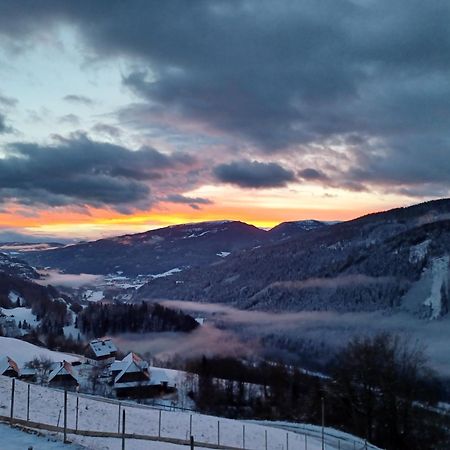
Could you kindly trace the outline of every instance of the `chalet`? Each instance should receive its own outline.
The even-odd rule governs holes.
[[[165,393],[175,392],[175,385],[170,385],[170,381],[164,369],[154,368],[149,369],[149,364],[134,353],[130,353],[121,361],[115,361],[110,367],[110,373],[113,380],[113,386],[116,393],[117,397],[144,398],[153,397]]]
[[[0,375],[16,378],[20,375],[20,371],[16,362],[9,357],[7,356],[3,357],[0,361]]]
[[[70,388],[74,388],[78,386],[78,380],[74,372],[72,365],[66,361],[60,362],[56,366],[49,375],[48,380],[48,385],[55,387]]]
[[[117,353],[117,349],[115,345],[111,339],[97,339],[90,342],[86,350],[86,356],[89,362],[93,364],[103,363],[107,364],[113,362]]]

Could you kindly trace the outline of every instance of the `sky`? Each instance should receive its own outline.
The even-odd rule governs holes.
[[[450,195],[450,2],[443,0],[244,0],[240,1],[200,0],[95,0],[0,0],[0,240],[88,239],[145,230],[178,223],[226,219],[240,220],[267,228],[283,221],[307,219],[345,220],[372,212]]]

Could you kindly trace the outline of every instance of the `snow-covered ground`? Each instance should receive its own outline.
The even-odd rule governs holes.
[[[436,258],[432,261],[432,265],[431,269],[432,273],[432,282],[430,294],[424,302],[426,306],[430,307],[431,311],[431,318],[434,319],[438,318],[441,314],[442,308],[442,289],[445,285],[445,289],[447,289],[449,265],[450,258],[447,255],[440,258]]]
[[[160,278],[170,276],[174,274],[182,271],[183,270],[177,267],[169,270],[163,273],[157,274],[151,274],[152,278]]]
[[[37,326],[39,322],[37,321],[36,316],[32,313],[31,308],[21,307],[18,307],[10,309],[0,308],[1,312],[5,315],[13,318],[17,326],[19,322],[23,323],[26,320],[27,323],[33,327]]]
[[[245,432],[245,448],[251,450],[286,450],[288,443],[289,449],[304,450],[306,433],[308,450],[318,450],[322,448],[320,439],[316,431],[304,426],[290,424],[293,429],[286,429],[286,423],[252,423],[187,412],[165,411],[130,403],[120,403],[108,399],[79,395],[78,429],[102,432],[117,432],[120,426],[119,419],[121,411],[126,411],[126,432],[137,434],[187,440],[192,433],[196,441],[208,444],[218,444],[242,449]],[[30,407],[29,416],[31,421],[62,426],[64,392],[37,385],[31,385],[30,394]],[[77,435],[69,435],[70,440],[93,449],[111,450],[120,449],[120,439],[98,437],[94,438]],[[166,443],[141,440],[128,440],[126,448],[134,450],[181,450],[182,446]],[[27,393],[27,384],[16,380],[14,416],[21,419],[26,419]],[[8,416],[10,410],[11,394],[11,378],[0,377],[0,415]],[[67,413],[68,427],[74,429],[76,425],[76,411],[77,395],[69,392]],[[353,442],[336,437],[327,439],[326,448],[328,450],[353,450]],[[357,450],[361,448],[361,441],[355,439]],[[345,445],[351,442],[351,447]]]
[[[86,300],[90,302],[96,302],[100,301],[104,299],[104,294],[102,290],[97,290],[87,289],[89,290],[84,291],[83,296],[82,296],[84,300]]]
[[[5,424],[0,424],[1,448],[4,450],[24,450],[32,448],[34,450],[81,450],[83,447],[74,444],[70,445],[64,444],[61,441],[31,432],[22,431],[16,428],[12,428]]]
[[[19,366],[23,366],[27,362],[32,360],[36,357],[40,357],[42,356],[56,362],[64,360],[71,362],[80,359],[77,356],[49,350],[18,339],[6,337],[0,337],[0,357],[7,356],[13,359]]]

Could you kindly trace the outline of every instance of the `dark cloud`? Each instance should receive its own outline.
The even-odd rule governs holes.
[[[28,39],[38,30],[63,22],[77,26],[91,56],[93,49],[101,58],[126,57],[139,63],[139,68],[125,74],[124,82],[142,101],[140,112],[151,124],[153,115],[163,113],[173,123],[185,121],[199,123],[206,130],[217,131],[257,152],[270,153],[274,151],[320,153],[323,146],[349,141],[348,162],[332,178],[340,186],[397,185],[412,192],[431,180],[438,180],[441,187],[450,187],[448,172],[450,161],[450,116],[447,112],[450,101],[450,26],[450,3],[442,0],[402,0],[356,1],[312,0],[291,1],[251,0],[239,2],[201,0],[193,2],[178,0],[168,2],[104,0],[78,2],[43,0],[35,7],[33,2],[15,2],[0,0],[0,33],[10,37],[16,46]]]
[[[327,180],[328,178],[324,173],[313,168],[307,168],[298,172],[298,176],[306,180],[319,181],[323,180]]]
[[[9,127],[6,123],[6,117],[1,112],[0,114],[0,134],[4,134],[8,133],[12,131],[11,127]]]
[[[93,100],[88,97],[81,95],[70,94],[63,97],[63,101],[64,100],[70,103],[79,104],[83,105],[88,106],[92,105],[94,103]]]
[[[214,203],[210,199],[199,197],[190,197],[179,194],[172,194],[167,196],[162,200],[171,203],[187,204],[193,209],[199,210],[201,205],[208,205]]]
[[[192,158],[183,154],[166,155],[148,147],[135,151],[116,145],[93,141],[84,135],[78,134],[69,139],[59,138],[58,143],[52,146],[42,146],[26,143],[15,143],[8,146],[5,157],[0,160],[0,201],[12,200],[25,205],[37,205],[60,206],[70,205],[108,207],[127,213],[135,209],[148,208],[152,202],[149,181],[159,178],[159,173],[187,166],[193,162]]]
[[[120,128],[108,124],[102,123],[98,123],[93,126],[92,130],[96,132],[104,135],[108,135],[109,137],[116,138],[120,137],[121,133],[121,132]]]
[[[295,180],[295,176],[293,172],[285,169],[281,166],[273,162],[268,163],[246,160],[234,161],[228,164],[220,164],[213,169],[215,177],[222,182],[233,184],[246,188],[269,188],[285,186],[287,183]]]

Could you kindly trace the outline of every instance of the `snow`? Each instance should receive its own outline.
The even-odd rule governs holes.
[[[428,239],[416,245],[411,247],[410,250],[409,258],[409,262],[413,263],[420,262],[424,259],[427,253],[429,245],[431,241],[432,240]]]
[[[96,357],[101,357],[110,355],[116,352],[117,352],[117,348],[111,339],[97,339],[99,340],[94,340],[90,342],[90,346]]]
[[[10,317],[14,319],[17,326],[19,322],[24,322],[24,320],[33,327],[37,326],[39,322],[36,320],[36,316],[32,313],[31,308],[21,307],[15,307],[17,308],[7,309],[0,308],[1,312],[5,315]]]
[[[100,290],[96,291],[89,289],[83,293],[83,298],[88,301],[91,302],[98,302],[104,299],[104,295],[103,291]]]
[[[12,428],[4,424],[0,424],[1,448],[7,450],[23,450],[31,448],[34,450],[70,450],[83,449],[79,445],[71,444],[72,445],[64,444],[60,441],[54,440],[44,436],[36,434],[35,432],[29,432],[21,431],[16,428]]]
[[[305,434],[308,435],[308,450],[321,450],[321,445],[318,428],[299,424],[260,422],[245,422],[189,412],[161,411],[153,407],[122,402],[120,410],[126,410],[126,433],[145,434],[158,437],[158,426],[161,419],[161,437],[186,440],[191,435],[190,426],[192,422],[192,434],[196,441],[208,444],[216,444],[218,440],[218,422],[220,422],[220,445],[242,448],[243,434],[245,425],[245,448],[251,450],[260,450],[265,448],[266,437],[268,450],[286,450],[286,440],[289,439],[289,447],[293,449],[304,449]],[[110,399],[79,394],[78,430],[87,430],[109,432],[117,432],[119,424],[119,403]],[[30,385],[30,421],[54,425],[61,424],[61,414],[64,403],[64,392],[37,385]],[[68,435],[71,441],[84,445],[90,449],[120,450],[120,439],[96,437],[92,439],[78,435]],[[336,450],[340,444],[341,450],[352,450],[354,440],[359,444],[362,440],[326,428],[326,450]],[[184,447],[164,442],[155,442],[140,440],[127,440],[126,448],[136,450],[180,450]],[[16,418],[26,419],[27,390],[28,384],[16,379],[15,404],[14,410]],[[11,379],[0,376],[0,409],[3,415],[8,414],[11,398]],[[75,428],[76,418],[76,404],[77,394],[68,392],[67,422],[69,428]],[[351,446],[342,444],[351,442]]]
[[[441,290],[443,286],[447,287],[448,281],[449,262],[450,260],[449,256],[445,256],[433,259],[431,268],[432,274],[432,282],[430,296],[424,301],[424,305],[430,307],[431,311],[431,318],[436,319],[440,316],[442,309],[442,299]]]
[[[157,274],[151,274],[152,278],[158,278],[170,276],[174,274],[182,271],[182,269],[181,269],[177,267],[177,268],[170,269],[170,270],[163,273]]]
[[[231,252],[222,251],[222,252],[217,253],[216,255],[220,257],[224,258],[231,254]]]
[[[70,362],[79,360],[80,357],[59,352],[52,351],[15,338],[0,337],[0,356],[8,356],[11,358],[21,367],[27,362],[31,361],[36,357],[44,357],[56,362],[65,360]]]
[[[71,324],[69,325],[64,326],[63,329],[64,334],[66,337],[70,337],[74,339],[78,339],[78,335],[82,335],[79,329],[75,327],[75,321],[77,316],[75,312],[69,309],[68,312],[70,313],[71,317]]]

